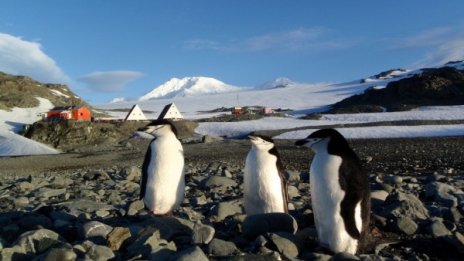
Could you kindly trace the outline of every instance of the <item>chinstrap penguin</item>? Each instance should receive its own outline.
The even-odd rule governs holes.
[[[164,215],[169,214],[181,204],[184,198],[185,183],[184,172],[184,161],[183,148],[180,142],[177,138],[176,130],[172,123],[167,120],[157,120],[149,124],[145,127],[144,131],[154,136],[148,147],[142,167],[141,192],[140,197],[143,201],[146,209],[155,215]]]
[[[370,189],[368,177],[362,167],[359,159],[346,140],[339,132],[333,129],[322,129],[313,133],[303,140],[298,140],[295,144],[299,146],[305,146],[311,148],[315,154],[310,166],[310,186],[312,205],[318,237],[321,245],[336,253],[341,252],[356,254],[365,242],[368,233],[370,214]]]
[[[252,146],[246,158],[244,174],[244,203],[245,213],[248,215],[277,212],[288,213],[288,206],[287,181],[284,175],[284,169],[275,145],[271,138],[263,136],[249,136]]]

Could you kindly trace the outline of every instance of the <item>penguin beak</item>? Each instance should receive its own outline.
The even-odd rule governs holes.
[[[257,141],[258,139],[258,137],[252,135],[248,135],[250,136],[247,136],[247,139],[251,141]]]
[[[297,146],[303,146],[311,148],[316,144],[323,140],[324,139],[318,138],[307,138],[305,139],[296,141],[295,144]]]
[[[303,140],[297,140],[295,143],[296,146],[302,146],[306,144],[306,143],[310,141],[306,139],[301,139]]]

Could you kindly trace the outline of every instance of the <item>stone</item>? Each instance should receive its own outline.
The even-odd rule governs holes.
[[[89,171],[83,175],[83,179],[86,181],[104,180],[108,180],[111,179],[109,175],[106,172],[102,171]]]
[[[407,235],[412,235],[417,231],[418,227],[418,226],[411,218],[407,217],[399,217],[394,221],[395,227],[395,229],[399,232],[403,233]]]
[[[34,189],[34,185],[29,182],[25,181],[21,182],[20,182],[15,186],[21,191],[30,191]]]
[[[227,241],[215,238],[208,244],[208,254],[211,255],[221,257],[234,255],[238,250],[235,244],[232,242]]]
[[[202,180],[199,185],[203,189],[207,189],[218,188],[225,192],[228,188],[232,188],[237,186],[237,184],[233,179],[221,176],[213,175],[215,176],[210,176]]]
[[[29,204],[30,203],[28,198],[26,197],[19,197],[14,199],[14,203],[16,208],[20,208],[27,207]]]
[[[141,178],[141,169],[135,166],[131,166],[129,167],[124,167],[119,173],[119,175],[126,179],[125,180],[134,182],[139,183]]]
[[[171,259],[173,261],[209,261],[208,257],[205,254],[198,246],[188,248],[175,254]]]
[[[72,250],[74,249],[64,248],[53,248],[46,252],[43,256],[43,261],[73,261],[77,259],[77,254]]]
[[[136,215],[139,211],[144,209],[145,206],[143,200],[136,200],[132,202],[131,202],[128,207],[127,210],[127,215],[132,216]]]
[[[160,232],[157,228],[151,226],[146,228],[139,232],[134,242],[127,248],[127,252],[130,257],[135,256],[139,254],[144,257],[148,256],[151,252],[159,246],[161,241]]]
[[[443,215],[444,219],[454,223],[459,223],[462,218],[462,216],[458,209],[454,207],[450,208],[446,208],[444,211]]]
[[[40,198],[47,198],[57,197],[65,194],[66,192],[66,188],[59,189],[41,188],[35,193],[35,197]]]
[[[299,182],[301,178],[300,177],[300,173],[299,171],[291,170],[285,170],[285,174],[287,178],[287,181],[290,182]]]
[[[5,248],[1,251],[0,252],[0,260],[26,260],[32,260],[34,256],[31,254],[29,254],[25,253],[24,249],[23,249],[19,246],[15,245],[15,246],[9,248]]]
[[[457,207],[458,203],[457,195],[464,195],[463,191],[452,186],[441,182],[431,182],[425,186],[425,194],[426,198],[437,202],[449,208],[453,207]]]
[[[193,228],[192,241],[195,244],[207,244],[213,239],[215,232],[215,231],[214,227],[207,225],[202,224],[198,221]]]
[[[205,195],[201,195],[201,196],[196,197],[191,200],[193,205],[196,206],[200,206],[204,205],[208,203],[207,199]]]
[[[51,230],[45,229],[38,229],[36,230],[28,231],[20,235],[16,243],[20,248],[24,250],[24,254],[25,253],[35,254],[43,252],[52,247],[63,243],[64,239],[57,233]]]
[[[108,234],[107,238],[108,246],[111,250],[116,251],[118,251],[124,244],[128,242],[131,237],[131,232],[129,228],[123,227],[116,227]]]
[[[227,201],[221,202],[214,206],[212,210],[212,215],[216,216],[218,221],[222,221],[223,220],[228,216],[243,213],[242,207],[241,206],[241,202],[238,200],[230,200],[232,201]]]
[[[447,236],[452,234],[441,220],[435,219],[428,227],[427,229],[429,233],[433,235],[434,237],[438,237]]]
[[[408,217],[414,220],[425,220],[429,218],[429,213],[423,204],[415,195],[401,192],[394,192],[385,199],[384,205],[384,209],[381,214],[382,216],[387,217]]]
[[[371,198],[372,208],[376,208],[382,205],[385,201],[389,194],[387,191],[383,190],[375,190],[371,192]]]
[[[290,233],[286,233],[281,232],[277,233],[271,233],[269,237],[269,239],[276,247],[278,252],[288,258],[294,258],[298,256],[299,255],[300,249],[302,249],[303,245],[303,241],[302,241],[297,237]]]
[[[70,185],[74,184],[74,180],[71,179],[66,177],[54,177],[50,184],[52,187],[65,188],[69,187]]]
[[[294,197],[298,197],[300,196],[298,188],[294,187],[296,186],[289,185],[287,188],[289,199],[296,198]]]
[[[112,250],[108,247],[102,245],[98,245],[92,242],[87,240],[88,241],[84,241],[82,245],[83,245],[86,250],[86,256],[92,260],[98,260],[100,261],[109,260],[115,257],[115,255]]]
[[[264,214],[259,214],[247,216],[244,221],[242,225],[242,232],[245,237],[250,238],[255,238],[260,235],[264,235],[267,233],[271,233],[284,232],[294,234],[298,230],[298,226],[296,220],[292,216],[285,213],[268,213]]]
[[[101,243],[101,242],[105,242],[108,235],[113,229],[112,227],[101,222],[97,221],[92,221],[85,223],[82,227],[82,237],[86,239],[96,240],[97,241]]]

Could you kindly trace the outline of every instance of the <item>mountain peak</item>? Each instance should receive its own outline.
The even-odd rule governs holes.
[[[240,88],[230,85],[226,84],[216,79],[209,77],[186,77],[181,79],[173,77],[169,80],[163,84],[155,88],[151,91],[144,95],[139,98],[140,101],[152,99],[165,98],[185,97],[190,96],[219,93],[229,92],[238,90]]]
[[[256,89],[268,89],[283,88],[287,87],[291,85],[295,85],[296,83],[285,77],[281,77],[274,79],[275,80],[268,81],[259,86],[256,87]]]

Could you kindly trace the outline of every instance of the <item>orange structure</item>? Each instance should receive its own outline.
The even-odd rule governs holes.
[[[91,111],[85,106],[63,106],[59,107],[56,107],[47,112],[47,117],[48,121],[52,121],[73,120],[77,120],[90,121],[91,119]]]
[[[242,108],[243,107],[236,106],[234,107],[233,107],[231,112],[233,113],[231,114],[238,115],[243,113]]]

